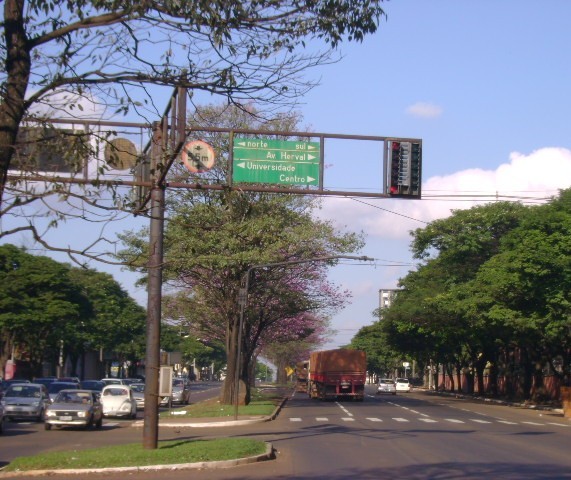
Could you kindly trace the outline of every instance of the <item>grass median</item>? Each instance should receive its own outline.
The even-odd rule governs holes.
[[[9,472],[34,470],[81,469],[124,467],[177,464],[230,460],[263,454],[266,450],[265,442],[244,438],[221,438],[210,440],[187,440],[159,442],[157,449],[144,449],[142,444],[117,445],[95,449],[52,452],[26,457],[18,457],[0,471]],[[169,418],[176,412],[180,412],[177,417],[201,418],[230,417],[234,415],[234,405],[221,405],[217,399],[211,399],[202,402],[160,413],[160,419]],[[250,405],[240,406],[237,413],[241,416],[271,415],[283,397],[276,389],[253,389]]]

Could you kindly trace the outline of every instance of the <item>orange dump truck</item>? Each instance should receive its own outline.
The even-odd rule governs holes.
[[[365,351],[345,349],[330,350],[310,353],[308,388],[308,393],[311,398],[327,399],[344,398],[350,398],[362,401],[364,397],[364,390],[366,379],[366,356]]]

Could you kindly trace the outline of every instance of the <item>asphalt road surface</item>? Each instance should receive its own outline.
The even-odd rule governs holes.
[[[323,402],[309,399],[305,394],[295,393],[286,403],[276,420],[247,426],[235,427],[201,428],[179,427],[160,430],[160,439],[213,438],[223,436],[251,437],[270,442],[276,450],[276,460],[222,469],[125,473],[119,474],[92,474],[81,477],[87,480],[100,478],[121,480],[180,479],[236,480],[257,479],[447,479],[571,479],[571,421],[557,413],[519,408],[436,395],[421,391],[404,394],[376,396],[371,385],[365,402]],[[100,441],[114,442],[139,441],[141,433],[126,422],[99,431],[77,432],[77,438],[61,436],[61,445],[54,445],[54,432],[45,432],[34,425],[20,434],[0,437],[0,460],[3,460],[6,439],[20,437],[17,441],[34,444],[34,449],[87,448]],[[48,478],[59,480],[70,476],[55,475]]]

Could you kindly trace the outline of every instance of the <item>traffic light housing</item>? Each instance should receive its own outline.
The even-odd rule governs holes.
[[[422,145],[420,141],[407,141],[393,140],[388,142],[387,188],[386,191],[391,197],[414,198],[420,198],[421,194],[421,175],[422,153]]]

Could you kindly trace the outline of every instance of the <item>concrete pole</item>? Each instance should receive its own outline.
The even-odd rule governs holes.
[[[145,401],[143,435],[143,449],[156,449],[158,445],[158,419],[159,407],[158,403],[160,359],[160,333],[162,282],[163,244],[165,193],[164,187],[155,184],[151,192],[151,210],[148,273],[148,290],[145,374],[146,379],[145,388]],[[156,165],[162,154],[160,125],[156,123],[153,127],[152,165]]]

